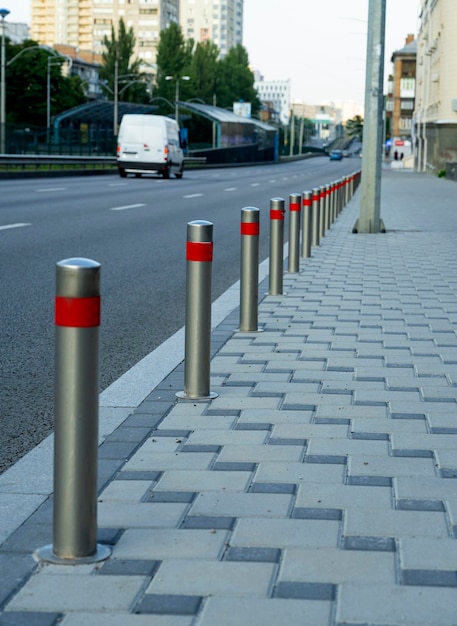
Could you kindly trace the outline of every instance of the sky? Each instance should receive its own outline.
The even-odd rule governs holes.
[[[309,104],[317,104],[327,101],[349,100],[364,104],[367,23],[369,0],[244,0],[244,23],[243,44],[248,51],[251,68],[260,71],[265,80],[277,80],[290,79],[292,98]],[[418,34],[420,0],[387,0],[385,43],[385,77],[391,72],[392,66],[390,60],[393,52],[403,47],[408,33]],[[10,9],[11,13],[7,20],[30,23],[30,0],[0,0],[2,8]]]

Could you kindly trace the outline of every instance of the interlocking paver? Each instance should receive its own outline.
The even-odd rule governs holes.
[[[32,510],[47,499],[53,483],[42,462],[36,470],[37,482],[20,483],[17,470],[8,482],[0,480],[0,496],[12,519],[0,521],[1,601],[14,626],[26,615],[31,625],[100,626],[262,626],[284,622],[293,626],[456,626],[457,450],[457,285],[455,184],[422,175],[387,173],[383,183],[383,214],[388,232],[378,236],[352,235],[359,201],[348,206],[309,258],[300,260],[300,274],[284,274],[285,295],[264,297],[259,306],[259,322],[264,332],[238,333],[238,310],[234,310],[212,334],[211,389],[219,394],[214,400],[176,402],[175,392],[182,389],[182,363],[136,408],[103,407],[103,444],[100,450],[100,482],[107,485],[98,498],[98,539],[112,546],[113,556],[103,564],[69,567],[36,564],[31,552],[51,539],[51,500],[31,517],[24,496]],[[434,220],[428,217],[433,196]],[[443,202],[435,199],[444,190]]]

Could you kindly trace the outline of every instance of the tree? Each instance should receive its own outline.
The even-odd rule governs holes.
[[[351,119],[347,120],[345,128],[346,128],[346,135],[351,138],[357,139],[362,142],[363,134],[363,126],[364,120],[360,115],[356,115]]]
[[[63,57],[56,56],[42,47],[34,40],[27,40],[20,44],[12,44],[8,39],[6,47],[6,120],[7,124],[26,124],[30,126],[46,126],[47,118],[47,90],[48,58],[56,61]],[[49,66],[50,78],[50,94],[51,116],[55,116],[62,111],[84,103],[86,99],[81,79],[75,76],[63,76],[62,71],[62,64],[52,62]]]
[[[135,36],[132,26],[128,30],[122,17],[118,25],[118,33],[117,37],[113,25],[111,29],[111,38],[105,36],[103,41],[106,51],[102,53],[103,64],[99,72],[100,81],[106,85],[105,90],[109,97],[113,97],[116,87],[115,83],[117,74],[117,89],[119,101],[145,103],[149,101],[147,78],[140,70],[141,61],[139,59],[131,60],[135,46]]]
[[[185,81],[181,80],[183,76],[190,76],[191,72],[190,68],[192,59],[192,54],[194,43],[193,39],[185,40],[180,26],[175,23],[171,23],[169,27],[161,31],[160,38],[157,49],[157,71],[155,96],[168,100],[172,104],[174,103],[176,90],[176,81],[179,80],[179,99],[184,100],[196,95],[194,86],[188,84],[192,81]],[[170,107],[159,101],[158,104],[160,113],[166,114],[170,114]],[[167,80],[167,76],[172,78]]]
[[[257,113],[260,108],[261,104],[254,86],[254,76],[249,67],[249,60],[247,51],[240,43],[237,46],[229,50],[228,54],[220,61],[217,84],[217,100],[218,106],[225,108],[231,108],[234,102],[239,101],[251,102],[252,106],[252,113]]]
[[[197,44],[193,53],[190,66],[190,74],[192,90],[193,94],[198,94],[198,98],[203,100],[205,103],[212,104],[216,91],[217,78],[219,62],[218,60],[219,50],[216,44],[210,40]]]

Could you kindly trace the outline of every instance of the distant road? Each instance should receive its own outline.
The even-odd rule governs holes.
[[[115,175],[2,181],[0,205],[0,249],[2,296],[0,304],[1,325],[0,430],[0,473],[43,439],[53,428],[53,361],[54,337],[53,312],[55,264],[62,259],[78,256],[92,258],[102,264],[101,391],[183,326],[185,317],[185,244],[187,222],[197,219],[210,220],[214,225],[213,300],[239,279],[239,228],[241,207],[255,206],[261,209],[261,261],[268,256],[269,199],[278,195],[288,200],[289,194],[325,184],[361,167],[357,158],[330,163],[325,156],[286,164],[185,172],[183,179],[135,178],[121,179]]]

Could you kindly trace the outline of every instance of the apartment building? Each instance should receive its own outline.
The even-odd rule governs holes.
[[[287,125],[289,121],[291,105],[291,79],[266,81],[256,71],[255,75],[256,79],[254,83],[254,87],[258,93],[259,99],[263,102],[268,103],[269,108],[273,111],[272,118],[281,123]]]
[[[219,47],[221,59],[225,56],[230,49],[242,43],[243,27],[243,0],[180,0],[180,22],[185,38],[191,38],[198,42],[203,42],[207,40],[211,40]]]
[[[55,44],[66,44],[74,47],[99,53],[104,52],[103,40],[105,35],[110,37],[112,25],[116,29],[120,18],[123,18],[127,28],[133,27],[136,38],[135,56],[144,61],[143,71],[153,71],[156,59],[156,52],[161,30],[166,28],[173,22],[179,22],[179,0],[31,0],[31,37],[40,43],[51,46]]]
[[[400,49],[395,51],[391,58],[393,65],[393,80],[389,82],[389,91],[386,104],[387,112],[391,122],[390,127],[391,136],[396,140],[400,141],[411,140],[413,116],[415,105],[416,67],[417,43],[412,33],[406,37],[404,46]]]
[[[421,0],[420,27],[417,40],[416,102],[414,118],[414,125],[416,160],[416,168],[420,171],[436,172],[445,169],[447,162],[457,162],[457,10],[455,0]]]

